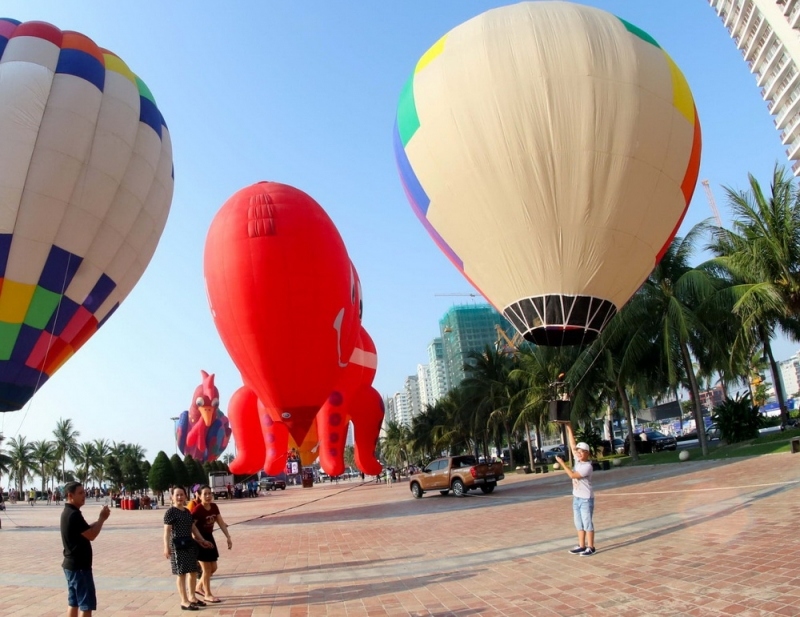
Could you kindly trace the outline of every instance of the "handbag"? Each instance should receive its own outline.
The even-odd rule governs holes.
[[[190,536],[183,536],[179,537],[173,537],[173,543],[175,550],[184,550],[190,548],[194,542],[194,539]]]

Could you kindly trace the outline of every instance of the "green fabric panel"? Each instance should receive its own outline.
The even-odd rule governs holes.
[[[156,106],[156,102],[151,92],[145,83],[136,75],[136,81],[140,95],[148,99]]]
[[[659,48],[661,47],[651,36],[639,28],[623,19],[618,17],[624,25],[628,31],[642,39],[650,43]]]
[[[404,87],[400,97],[398,108],[397,117],[398,131],[404,148],[420,126],[420,124],[415,104],[413,88],[414,74],[412,74]]]
[[[57,293],[47,290],[37,285],[32,298],[31,302],[24,320],[25,324],[34,328],[41,330],[45,328],[61,299],[61,295]]]
[[[15,345],[19,332],[21,328],[21,324],[12,324],[4,322],[0,322],[0,360],[9,360]]]

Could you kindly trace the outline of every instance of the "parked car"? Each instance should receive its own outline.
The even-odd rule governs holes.
[[[284,480],[274,477],[267,476],[269,477],[262,478],[259,483],[261,489],[266,490],[273,490],[273,491],[278,489],[285,490],[286,486],[286,482]]]
[[[565,444],[561,444],[550,448],[543,453],[548,459],[548,461],[551,457],[554,461],[556,456],[560,457],[566,461],[569,455],[569,450]]]
[[[677,439],[673,436],[668,436],[656,430],[649,430],[634,435],[637,441],[636,446],[638,453],[647,453],[656,452],[664,450],[677,450]],[[629,455],[630,443],[630,434],[624,445],[624,453]]]
[[[623,440],[620,438],[614,438],[612,443],[608,440],[602,440],[602,446],[606,455],[615,454],[623,454],[625,450],[625,446]]]
[[[706,429],[706,436],[707,440],[720,439],[721,434],[718,426],[715,422]]]

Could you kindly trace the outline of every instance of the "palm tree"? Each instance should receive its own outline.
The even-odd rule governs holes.
[[[4,435],[0,432],[0,477],[4,474],[9,474],[10,468],[11,460],[2,444],[5,439]]]
[[[25,436],[20,436],[17,438],[10,438],[9,443],[8,453],[10,460],[10,478],[16,481],[19,492],[23,492],[25,482],[33,478],[32,469],[34,469],[36,463],[32,455],[32,444],[27,442]]]
[[[494,350],[487,346],[482,353],[472,352],[468,355],[471,361],[465,364],[466,377],[460,384],[467,398],[473,402],[476,415],[485,418],[486,425],[482,427],[487,434],[493,424],[502,427],[502,431],[496,434],[495,445],[501,450],[503,432],[508,442],[511,468],[514,468],[513,451],[513,425],[522,407],[522,398],[516,395],[523,389],[524,380],[510,377],[514,366],[514,360],[508,355]]]
[[[410,438],[410,432],[408,427],[402,424],[393,421],[389,421],[386,427],[385,434],[381,441],[381,449],[387,463],[392,463],[396,466],[403,466],[408,464],[409,456],[409,450],[408,446]]]
[[[31,457],[36,463],[41,480],[41,489],[44,494],[47,482],[49,475],[49,465],[58,460],[55,444],[52,441],[42,440],[31,443]]]
[[[66,458],[70,456],[71,460],[77,453],[78,441],[80,434],[74,427],[71,419],[59,419],[53,434],[55,438],[55,442],[57,454],[61,462],[61,471],[62,481],[64,480],[66,469]]]
[[[101,487],[105,481],[106,465],[107,458],[111,452],[110,445],[107,439],[94,439],[93,444],[95,453],[95,457],[92,463],[95,478]]]
[[[72,458],[76,466],[75,472],[80,483],[85,485],[91,475],[93,463],[95,462],[97,456],[96,451],[92,442],[83,442],[78,445],[77,452]]]
[[[642,336],[649,337],[659,350],[661,369],[670,390],[675,391],[685,384],[691,393],[698,437],[703,455],[708,454],[697,380],[692,359],[692,348],[699,349],[713,341],[714,337],[709,326],[702,318],[701,307],[720,290],[720,283],[708,271],[689,267],[689,260],[698,236],[706,231],[708,225],[701,223],[693,228],[685,238],[676,237],[670,245],[662,259],[630,302],[631,311],[648,317],[640,329]]]
[[[739,339],[760,341],[770,364],[783,424],[789,420],[778,368],[770,346],[770,340],[779,328],[795,340],[799,339],[800,299],[800,196],[791,176],[783,167],[776,165],[772,176],[770,195],[766,195],[752,174],[748,174],[749,191],[741,191],[725,188],[734,217],[733,230],[717,229],[710,247],[716,256],[710,263],[722,268],[730,274],[732,279],[733,311],[742,319],[742,331]]]

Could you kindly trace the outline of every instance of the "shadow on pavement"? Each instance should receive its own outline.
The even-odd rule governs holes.
[[[399,561],[406,561],[424,557],[423,555],[409,555],[395,558],[375,559],[357,560],[310,566],[293,568],[277,568],[273,570],[254,572],[223,574],[215,574],[213,579],[237,579],[258,576],[264,576],[302,572],[309,573],[321,570],[345,568],[355,568]]]

